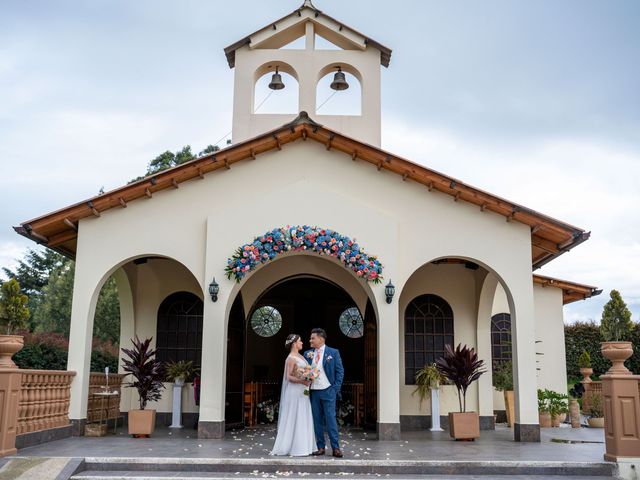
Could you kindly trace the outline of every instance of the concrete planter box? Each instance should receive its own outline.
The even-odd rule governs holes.
[[[155,429],[156,410],[130,410],[128,413],[128,433],[134,436],[149,436]]]
[[[449,422],[450,436],[458,440],[466,440],[479,438],[480,434],[480,427],[479,414],[475,412],[465,412],[463,413],[457,412],[455,413],[449,413]]]

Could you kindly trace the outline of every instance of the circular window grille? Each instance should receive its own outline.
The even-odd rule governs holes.
[[[359,311],[356,307],[352,307],[345,310],[339,317],[339,326],[343,334],[350,338],[359,338],[363,336],[364,332],[364,325],[362,317]]]
[[[263,337],[270,337],[276,334],[282,328],[282,317],[280,313],[276,308],[269,306],[262,306],[255,310],[251,318],[251,326],[255,333]]]

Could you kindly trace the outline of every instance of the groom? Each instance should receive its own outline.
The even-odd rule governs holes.
[[[344,375],[344,370],[339,351],[325,345],[326,339],[326,332],[320,328],[315,328],[311,331],[310,344],[312,348],[305,353],[305,357],[311,365],[316,365],[320,373],[319,377],[313,381],[310,387],[312,413],[318,450],[311,454],[315,456],[325,455],[325,428],[328,433],[334,456],[339,458],[343,457],[339,444],[339,439],[336,415],[336,397],[339,397]]]

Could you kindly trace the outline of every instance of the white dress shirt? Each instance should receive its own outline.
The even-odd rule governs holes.
[[[331,386],[323,367],[323,361],[324,357],[325,345],[324,345],[318,349],[314,350],[313,364],[315,364],[320,372],[319,377],[314,380],[310,388],[314,390],[323,390]],[[317,364],[315,362],[315,357],[318,351],[320,352],[320,357]]]

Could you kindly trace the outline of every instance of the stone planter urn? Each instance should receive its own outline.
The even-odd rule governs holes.
[[[23,348],[24,344],[24,338],[20,335],[0,335],[0,368],[18,368],[16,364],[12,361],[12,356]]]
[[[610,342],[601,342],[601,352],[603,356],[612,362],[612,367],[607,372],[608,375],[623,374],[630,374],[629,370],[624,365],[624,363],[633,353],[632,343],[627,341],[614,341]]]
[[[593,369],[591,368],[580,368],[580,373],[583,377],[584,378],[580,381],[583,383],[589,383],[593,380],[589,377],[593,374]]]

